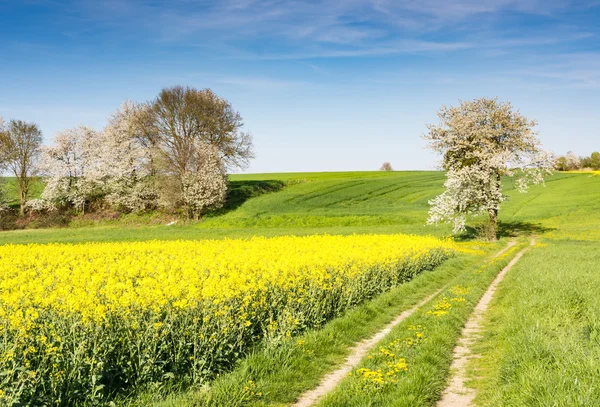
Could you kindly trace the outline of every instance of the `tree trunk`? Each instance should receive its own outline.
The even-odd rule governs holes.
[[[500,202],[497,202],[495,208],[489,208],[488,210],[490,218],[490,237],[491,241],[496,242],[498,239],[497,235],[498,227],[498,218],[499,206]],[[501,184],[501,175],[499,171],[496,171],[496,182],[497,180],[496,189],[496,193],[500,196]]]
[[[498,209],[496,208],[489,208],[488,211],[490,218],[490,232],[489,230],[491,242],[492,241],[497,241],[498,217]]]
[[[20,207],[19,212],[20,216],[24,216],[25,205],[27,200],[27,195],[26,191],[22,190],[20,192]]]
[[[25,205],[27,201],[29,184],[24,180],[19,180],[19,189],[20,203],[20,207],[19,212],[20,216],[24,216],[25,212]]]

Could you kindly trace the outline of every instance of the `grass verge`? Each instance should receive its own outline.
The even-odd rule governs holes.
[[[489,253],[497,250],[498,246],[486,245],[480,254],[461,254],[447,261],[432,272],[424,272],[408,282],[374,299],[347,312],[342,316],[326,324],[322,329],[310,331],[300,336],[282,342],[267,344],[256,349],[240,362],[232,372],[219,377],[211,384],[178,392],[176,388],[150,389],[134,400],[122,400],[117,404],[129,406],[248,406],[279,406],[292,404],[300,394],[318,385],[321,378],[344,361],[354,344],[374,334],[401,312],[447,284],[466,269],[471,269]]]
[[[469,367],[470,377],[475,378],[471,383],[478,391],[476,403],[483,406],[599,406],[600,395],[600,299],[598,295],[600,254],[599,242],[569,241],[548,241],[548,246],[537,249],[523,259],[507,276],[500,288],[489,312],[486,316],[482,338],[474,348],[475,353],[482,356],[473,359]]]
[[[452,279],[447,287],[429,303],[395,328],[390,333],[333,392],[323,398],[317,405],[323,407],[408,406],[413,407],[434,405],[447,383],[453,351],[465,323],[477,303],[499,271],[506,266],[512,257],[528,243],[524,242],[515,246],[497,258],[490,257],[481,265],[472,265]]]

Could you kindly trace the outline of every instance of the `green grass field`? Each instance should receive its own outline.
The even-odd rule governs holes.
[[[471,375],[478,390],[478,406],[596,406],[600,398],[600,387],[597,382],[600,372],[600,301],[598,295],[598,287],[600,283],[600,241],[586,240],[544,240],[546,245],[535,250],[513,269],[500,289],[487,318],[483,340],[476,346],[481,358],[471,364]]]
[[[600,176],[589,173],[559,173],[548,178],[545,186],[532,187],[528,194],[520,194],[506,181],[505,190],[508,197],[500,212],[500,244],[485,247],[485,256],[511,239],[535,234],[539,243],[510,272],[500,288],[485,319],[484,335],[476,346],[478,357],[469,367],[473,385],[478,389],[477,406],[595,406],[600,396],[597,378],[600,373],[600,305],[596,288],[600,281]],[[429,323],[430,344],[408,353],[412,369],[397,385],[370,395],[350,378],[321,402],[323,406],[364,406],[434,405],[448,379],[451,351],[473,306],[502,264],[490,271],[473,278],[473,272],[483,261],[484,255],[461,255],[435,270],[348,312],[319,330],[311,331],[278,348],[258,348],[245,357],[233,371],[197,388],[181,389],[177,385],[144,390],[132,397],[118,400],[118,405],[147,406],[288,406],[300,394],[318,383],[323,374],[341,363],[352,345],[376,332],[395,315],[440,288],[450,285],[473,285],[473,291],[466,296],[466,303],[448,323]],[[144,216],[129,215],[121,220],[88,226],[57,229],[34,229],[0,232],[0,244],[103,241],[159,240],[291,235],[371,233],[406,233],[448,236],[452,232],[448,226],[426,226],[428,201],[442,191],[444,174],[439,172],[345,172],[235,175],[231,177],[233,190],[230,202],[223,210],[194,224],[148,225]],[[409,325],[427,322],[425,309],[391,333],[384,343],[402,337]],[[250,379],[262,394],[260,398],[247,397],[244,389]],[[375,369],[381,361],[375,357],[360,364]],[[473,242],[474,230],[458,238]],[[306,347],[298,348],[296,339],[301,339]]]
[[[231,177],[237,195],[235,201],[218,215],[207,217],[199,223],[169,226],[161,225],[147,225],[147,215],[127,215],[123,221],[104,222],[86,227],[0,232],[0,243],[26,243],[145,240],[152,239],[200,239],[229,237],[270,236],[291,234],[302,235],[321,233],[341,234],[364,233],[410,233],[443,236],[451,234],[449,226],[426,227],[428,201],[442,191],[444,175],[440,172],[343,172],[339,173],[302,173],[235,175]],[[582,233],[594,234],[600,225],[600,218],[587,216],[598,208],[598,185],[600,177],[589,174],[557,174],[548,179],[546,186],[534,186],[528,194],[519,194],[507,182],[506,191],[509,198],[501,210],[500,219],[503,223],[500,233],[504,237],[517,233],[550,232],[564,236],[571,235],[576,237]]]
[[[354,233],[427,233],[441,235],[449,233],[449,229],[445,227],[423,229],[426,219],[427,201],[441,191],[444,175],[439,172],[351,172],[347,173],[308,173],[235,175],[231,177],[233,185],[237,190],[272,186],[275,181],[288,184],[278,192],[264,193],[254,198],[239,197],[232,209],[223,211],[217,216],[207,217],[199,224],[166,226],[158,225],[123,228],[124,222],[105,223],[92,227],[81,227],[71,229],[24,230],[0,234],[0,243],[61,242],[163,239],[196,239],[261,235],[268,236],[291,234],[295,235],[321,233],[349,234]],[[126,220],[131,221],[137,215],[129,215]],[[138,223],[143,223],[146,219],[141,215]]]

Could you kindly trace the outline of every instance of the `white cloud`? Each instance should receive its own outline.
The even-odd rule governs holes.
[[[502,17],[507,12],[551,16],[549,24],[554,27],[561,27],[562,12],[567,8],[578,9],[598,5],[600,0],[402,0],[347,0],[336,2],[321,0],[308,1],[296,0],[222,0],[217,2],[180,0],[146,2],[141,0],[83,0],[78,8],[64,5],[72,19],[84,18],[97,24],[117,25],[146,41],[154,41],[165,46],[203,46],[212,51],[214,56],[269,59],[303,59],[341,57],[381,56],[405,53],[448,52],[468,49],[480,49],[488,55],[501,55],[511,48],[554,44],[576,38],[583,39],[589,34],[571,23],[557,31],[548,32],[547,27],[523,27],[518,37],[510,37]]]
[[[545,81],[550,80],[554,86],[564,86],[575,87],[585,89],[600,89],[600,53],[570,53],[566,54],[555,55],[551,58],[541,58],[536,65],[531,64],[528,69],[516,70],[511,74]]]

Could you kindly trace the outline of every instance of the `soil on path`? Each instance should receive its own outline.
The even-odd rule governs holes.
[[[508,272],[529,249],[529,247],[520,251],[500,273],[496,277],[476,306],[473,312],[467,321],[463,329],[457,345],[453,351],[453,360],[451,366],[452,375],[448,386],[444,391],[441,398],[436,405],[438,407],[468,407],[473,406],[473,401],[476,395],[476,390],[466,387],[465,383],[467,379],[466,366],[471,357],[475,357],[472,353],[472,346],[476,340],[480,338],[481,325],[483,317],[493,297],[498,286]],[[498,256],[510,248],[510,246],[497,255]],[[534,245],[534,240],[532,240],[530,245]]]
[[[292,407],[309,407],[313,405],[322,397],[331,391],[355,368],[371,349],[372,349],[396,326],[413,314],[419,308],[423,306],[444,289],[441,288],[410,309],[405,311],[400,314],[380,331],[370,338],[360,342],[353,348],[343,365],[336,370],[326,375],[317,387],[301,395],[298,400]],[[503,249],[494,256],[498,257],[512,247],[516,243],[512,241]]]

